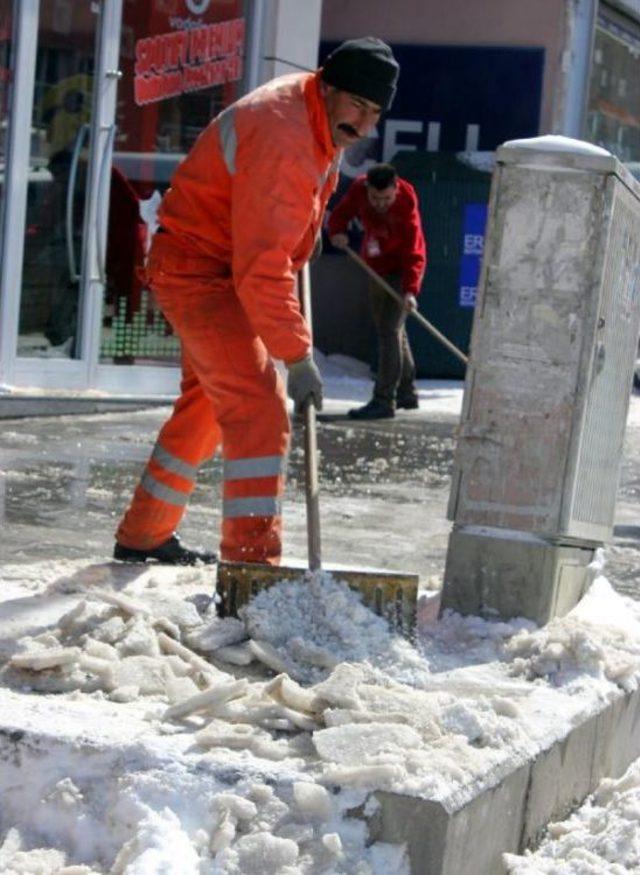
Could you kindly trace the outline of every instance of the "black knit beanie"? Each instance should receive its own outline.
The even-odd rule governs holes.
[[[321,77],[324,82],[335,87],[371,101],[385,110],[389,109],[394,98],[399,72],[399,66],[393,55],[391,48],[381,40],[371,36],[345,41],[327,56],[322,67]]]

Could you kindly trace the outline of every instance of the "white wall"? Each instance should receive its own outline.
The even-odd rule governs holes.
[[[259,81],[264,82],[276,76],[299,71],[299,66],[313,70],[317,65],[322,5],[322,0],[264,0],[262,58],[259,70]],[[265,56],[271,58],[277,58],[281,60],[265,60]]]

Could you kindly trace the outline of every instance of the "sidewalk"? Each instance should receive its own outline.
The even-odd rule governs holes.
[[[242,668],[211,656],[208,683],[231,700],[204,714],[171,719],[166,709],[204,688],[200,670],[163,651],[172,623],[182,643],[230,642],[242,631],[201,613],[214,587],[210,569],[131,568],[109,562],[114,530],[169,407],[133,411],[4,421],[0,430],[0,712],[0,797],[0,867],[24,854],[58,854],[56,865],[96,864],[83,874],[105,873],[116,858],[140,872],[194,875],[215,856],[216,871],[260,875],[312,860],[344,875],[408,875],[402,832],[383,818],[410,806],[414,869],[429,825],[431,847],[464,849],[466,864],[477,862],[456,830],[486,803],[499,813],[502,845],[491,846],[497,831],[477,833],[473,852],[488,860],[498,847],[519,848],[510,786],[528,798],[553,803],[561,758],[579,779],[576,789],[562,776],[562,792],[588,793],[589,754],[606,751],[603,737],[583,734],[607,723],[598,709],[620,710],[640,678],[640,607],[622,600],[602,582],[575,617],[563,621],[551,635],[518,621],[508,624],[453,617],[436,625],[431,596],[421,600],[419,649],[393,640],[330,584],[316,586],[313,604],[304,589],[264,607],[257,629],[285,666],[286,684],[258,662]],[[421,384],[421,410],[402,412],[396,419],[365,423],[348,420],[344,412],[369,396],[370,383],[327,375],[327,405],[319,429],[324,556],[335,564],[418,571],[427,590],[440,580],[450,525],[445,514],[462,385]],[[619,590],[638,596],[640,399],[632,398],[615,539],[607,551],[607,575]],[[215,547],[219,525],[221,466],[216,459],[203,470],[182,530],[186,542]],[[306,547],[301,433],[295,428],[285,506],[286,556],[302,558]],[[64,660],[60,667],[28,672],[6,666],[13,654],[35,652],[37,658]],[[274,697],[300,725],[275,733],[261,723]],[[316,713],[313,696],[291,684],[325,677],[338,662],[322,690],[330,710]],[[541,812],[533,809],[524,827],[533,839]],[[573,732],[574,748],[563,740]]]
[[[420,384],[421,410],[400,413],[395,420],[357,424],[345,418],[346,410],[369,397],[369,382],[327,377],[327,400],[319,426],[324,554],[327,560],[370,566],[374,561],[385,568],[436,572],[441,564],[449,526],[444,516],[453,437],[462,395],[462,384]],[[0,433],[0,519],[5,530],[0,549],[0,561],[27,562],[43,558],[75,558],[90,554],[109,558],[115,526],[136,484],[160,426],[170,411],[167,406],[130,411],[4,420]],[[182,528],[185,541],[216,548],[220,521],[221,463],[219,457],[203,467]],[[296,425],[289,467],[289,479],[284,503],[285,550],[290,556],[304,557],[306,548],[301,435]],[[380,551],[381,538],[393,549]]]
[[[136,410],[167,405],[173,401],[169,396],[162,398],[155,396],[146,397],[132,396],[112,397],[102,393],[53,391],[16,390],[0,392],[0,420],[33,417],[41,417],[77,415]]]
[[[420,410],[399,412],[394,420],[359,422],[346,419],[347,410],[370,398],[371,382],[360,377],[345,377],[343,363],[334,364],[336,375],[325,362],[326,400],[319,424],[321,503],[324,556],[328,562],[419,572],[425,579],[442,573],[450,524],[446,517],[450,473],[463,388],[462,382],[419,381]],[[159,429],[171,407],[152,406],[137,411],[121,410],[95,415],[86,413],[3,421],[0,435],[0,521],[3,527],[0,562],[29,562],[35,559],[111,555],[114,530],[139,477]],[[617,506],[615,537],[607,552],[609,578],[621,592],[640,597],[640,394],[632,394]],[[216,549],[220,520],[221,463],[218,457],[203,467],[182,528],[185,541]],[[304,558],[306,548],[302,444],[299,424],[294,430],[284,506],[285,552],[289,557]]]

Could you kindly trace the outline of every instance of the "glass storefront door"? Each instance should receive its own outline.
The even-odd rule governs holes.
[[[98,332],[104,281],[104,253],[107,234],[108,180],[113,144],[122,0],[0,0],[0,61],[10,59],[0,78],[0,102],[7,124],[1,128],[2,192],[2,236],[0,240],[0,385],[46,389],[87,389],[95,383]],[[7,109],[4,85],[8,81],[9,104]]]
[[[80,296],[80,270],[87,182],[87,168],[98,16],[91,0],[41,0],[40,8],[31,130],[22,287],[17,352],[20,357],[78,357],[78,319]]]
[[[144,264],[156,222],[157,207],[176,167],[210,119],[241,95],[245,58],[245,0],[0,0],[0,208],[4,204],[0,255],[0,392],[3,386],[152,394],[173,392],[178,386],[179,343],[155,305],[144,280]]]
[[[144,261],[156,223],[157,206],[177,165],[201,131],[215,115],[240,96],[245,40],[244,1],[236,0],[124,0],[119,66],[122,73],[118,94],[106,255],[106,277],[99,362],[106,365],[174,366],[178,363],[180,344],[156,307],[144,281]]]

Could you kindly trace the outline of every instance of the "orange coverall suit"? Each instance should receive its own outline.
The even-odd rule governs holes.
[[[278,564],[281,553],[281,500],[290,432],[284,385],[271,359],[295,362],[310,352],[310,335],[298,303],[296,275],[311,254],[327,202],[336,185],[340,152],[333,144],[317,73],[282,76],[251,92],[217,116],[202,133],[176,173],[159,209],[160,232],[154,237],[147,270],[150,285],[160,307],[182,341],[182,392],[168,421],[164,424],[131,503],[115,535],[121,545],[148,550],[168,539],[181,521],[199,466],[222,444],[224,479],[221,554],[222,559]]]

